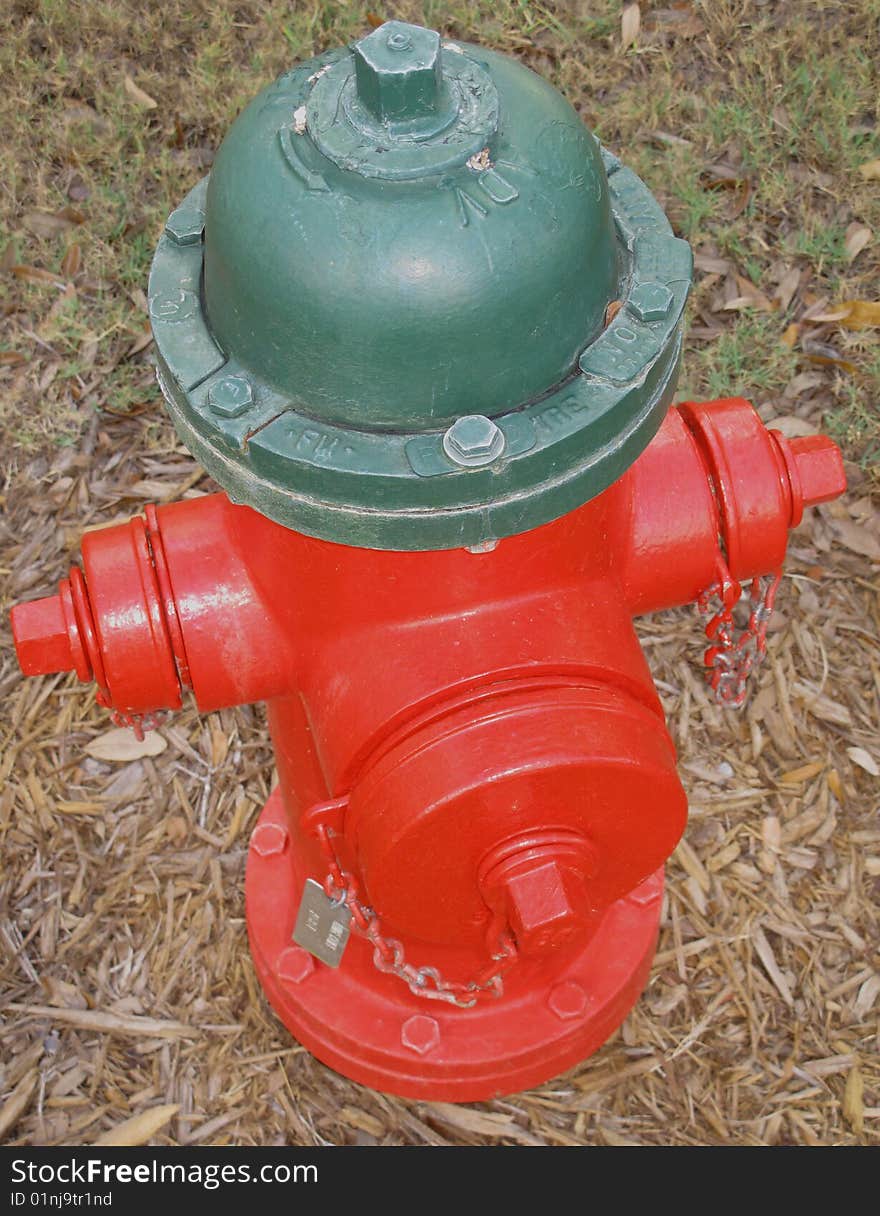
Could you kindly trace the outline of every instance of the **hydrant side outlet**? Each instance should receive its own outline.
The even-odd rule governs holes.
[[[354,44],[293,68],[264,90],[234,123],[207,178],[169,216],[149,279],[159,381],[177,431],[224,491],[159,507],[83,538],[83,559],[53,595],[12,609],[13,637],[24,674],[75,670],[121,723],[148,730],[191,693],[201,711],[265,700],[280,780],[251,836],[246,879],[247,928],[260,983],[285,1026],[322,1061],[369,1086],[420,1099],[478,1101],[543,1082],[592,1053],[621,1023],[647,980],[660,921],[664,864],[684,830],[688,806],[657,692],[633,627],[634,615],[695,602],[705,615],[707,677],[719,703],[740,706],[763,651],[789,532],[808,508],[845,491],[841,453],[824,435],[791,441],[769,430],[744,398],[672,405],[692,259],[644,184],[596,142],[556,90],[510,59],[392,20]],[[743,628],[734,610],[745,596],[750,610]]]

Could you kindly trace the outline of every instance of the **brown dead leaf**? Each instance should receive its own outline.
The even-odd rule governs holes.
[[[746,179],[739,185],[735,202],[729,210],[729,219],[734,219],[740,216],[745,210],[751,197],[752,191],[752,184],[750,180]]]
[[[820,366],[827,366],[838,367],[852,374],[857,372],[856,366],[850,361],[844,358],[838,350],[830,343],[821,341],[802,332],[801,337],[801,348],[806,358],[811,362]]]
[[[846,310],[839,322],[844,328],[856,330],[880,326],[880,301],[855,300],[846,302],[840,306]]]
[[[82,254],[81,247],[75,243],[68,247],[62,260],[61,267],[62,273],[69,279],[74,278],[81,268],[82,262]]]
[[[790,305],[800,283],[801,273],[799,268],[795,267],[786,272],[774,294],[782,310],[786,311]]]
[[[800,326],[796,323],[791,323],[786,328],[782,335],[781,340],[783,344],[792,349],[797,343],[800,331]]]
[[[709,254],[699,253],[694,254],[694,265],[695,269],[705,273],[714,274],[728,274],[732,268],[729,260]]]
[[[874,532],[867,527],[845,518],[831,520],[834,530],[839,540],[850,550],[875,561],[880,561],[880,542]]]
[[[86,753],[96,759],[111,762],[128,762],[161,754],[167,748],[167,741],[156,731],[147,732],[142,740],[138,740],[131,729],[124,727],[111,729],[89,742],[84,749]]]
[[[839,323],[843,328],[854,329],[870,328],[880,325],[880,301],[855,300],[843,302],[828,310],[805,313],[802,320],[819,325],[824,324]]]
[[[866,749],[856,746],[846,748],[849,757],[856,765],[875,777],[880,777],[880,766],[872,755]]]
[[[843,804],[845,796],[843,786],[839,774],[836,769],[830,769],[827,775],[827,780],[828,786],[831,792],[838,801]]]
[[[131,1147],[145,1144],[177,1114],[180,1108],[179,1104],[169,1104],[150,1108],[126,1120],[98,1136],[94,1143],[97,1146]]]
[[[47,239],[67,230],[74,225],[72,221],[65,217],[63,213],[52,213],[35,210],[25,213],[22,219],[23,226],[36,236]]]
[[[777,310],[778,304],[770,299],[746,277],[736,274],[735,279],[735,285],[729,281],[727,286],[732,298],[728,299],[718,311],[740,311],[747,308],[752,308],[759,311],[770,312]],[[738,290],[738,294],[732,293]]]
[[[825,761],[815,761],[787,771],[779,776],[779,782],[787,784],[797,784],[808,780],[814,777],[824,770],[825,765]]]
[[[629,3],[624,7],[621,17],[621,48],[625,50],[636,44],[641,26],[641,13],[639,3]]]
[[[13,351],[0,351],[0,366],[14,367],[22,365],[28,361],[26,357],[19,352]]]
[[[825,383],[823,378],[818,372],[804,371],[795,376],[789,383],[784,391],[783,395],[786,400],[794,400],[802,394]]]
[[[795,415],[778,415],[768,422],[768,426],[784,435],[788,439],[810,436],[818,433],[816,426]],[[822,577],[820,571],[818,577]]]
[[[623,300],[616,299],[610,302],[605,311],[603,324],[605,328],[611,323],[620,311],[623,306]]]
[[[852,362],[839,357],[834,357],[809,353],[805,356],[810,362],[819,366],[824,366],[837,367],[846,372],[852,374],[857,373],[857,368]]]
[[[156,100],[138,86],[130,75],[124,74],[124,86],[125,90],[136,104],[146,109],[152,109],[156,108],[158,104]]]
[[[870,242],[873,236],[872,230],[866,225],[855,222],[847,227],[844,246],[848,262],[853,262]]]
[[[866,180],[880,180],[880,159],[875,159],[871,161],[863,163],[859,168],[860,175]]]
[[[777,307],[763,293],[757,292],[737,296],[724,304],[719,311],[740,311],[750,308],[760,311],[772,312]]]
[[[42,268],[19,264],[12,267],[11,270],[16,277],[31,281],[48,283],[59,286],[66,286],[64,279],[57,275]]]

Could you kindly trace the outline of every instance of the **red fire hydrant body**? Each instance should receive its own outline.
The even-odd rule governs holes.
[[[833,498],[845,488],[840,453],[823,437],[791,441],[766,430],[747,401],[733,399],[670,409],[658,398],[654,438],[620,476],[569,513],[474,543],[433,547],[347,544],[310,534],[219,493],[156,509],[126,524],[86,535],[82,564],[51,598],[15,607],[12,619],[21,666],[28,674],[69,669],[98,682],[101,699],[138,726],[177,706],[188,687],[202,710],[266,700],[280,779],[252,836],[247,873],[247,916],[252,952],[262,985],[284,1024],[320,1059],[361,1082],[404,1095],[451,1100],[480,1099],[540,1083],[591,1053],[619,1025],[647,980],[659,922],[664,864],[684,829],[687,807],[662,709],[632,625],[633,615],[700,600],[713,588],[721,598],[710,655],[721,697],[737,701],[744,675],[763,644],[769,600],[756,598],[745,649],[734,639],[732,610],[741,582],[776,573],[804,506]],[[251,404],[228,378],[211,400],[231,419]],[[549,399],[542,415],[548,431],[569,416]],[[476,466],[501,458],[491,429]],[[421,477],[424,461],[446,458],[420,449],[410,461]],[[524,442],[513,424],[504,424],[508,452]],[[446,446],[450,461],[466,467],[468,452]],[[645,326],[659,319],[642,307]]]

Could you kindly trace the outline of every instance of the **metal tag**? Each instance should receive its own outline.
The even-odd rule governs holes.
[[[319,883],[311,879],[306,879],[293,936],[294,941],[328,966],[335,968],[339,966],[350,934],[351,911],[345,904],[335,903],[328,897]]]

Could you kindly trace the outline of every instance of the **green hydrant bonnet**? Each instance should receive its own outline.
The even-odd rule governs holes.
[[[681,342],[681,317],[691,278],[691,254],[643,183],[600,147],[566,99],[513,59],[398,22],[388,22],[349,48],[331,51],[282,75],[244,110],[221,145],[209,178],[199,183],[170,217],[158,247],[150,280],[150,303],[163,393],[183,441],[232,497],[301,532],[348,544],[397,550],[479,546],[554,519],[600,493],[630,465],[654,435],[672,397]],[[623,305],[606,325],[612,301]]]

